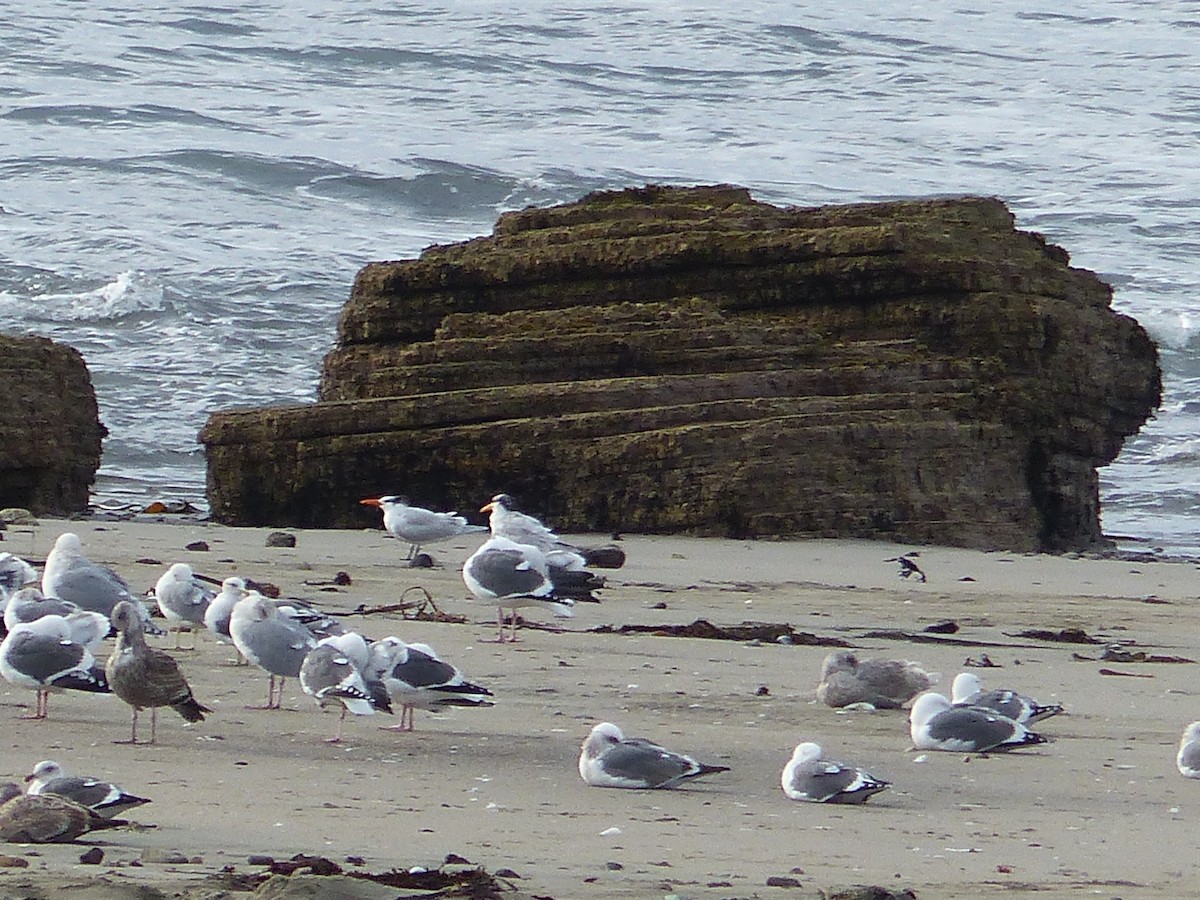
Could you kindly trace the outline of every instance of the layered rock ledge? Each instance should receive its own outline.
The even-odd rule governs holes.
[[[326,357],[318,402],[310,406],[215,412],[200,435],[208,454],[208,494],[214,517],[229,524],[320,526],[365,524],[356,499],[380,492],[404,493],[426,506],[471,510],[502,489],[563,530],[860,537],[1008,549],[1080,549],[1101,542],[1097,468],[1110,462],[1161,401],[1156,347],[1136,321],[1111,310],[1111,288],[1037,234],[1017,230],[1004,203],[987,197],[782,209],[755,201],[743,188],[719,187],[651,188],[591,194],[575,204],[504,214],[489,237],[427,249],[418,259],[370,264],[360,271],[339,321],[337,347]]]
[[[0,436],[0,507],[24,507],[39,515],[68,515],[85,510],[100,461],[102,439],[108,432],[100,422],[97,402],[89,371],[77,350],[41,337],[0,336]]]

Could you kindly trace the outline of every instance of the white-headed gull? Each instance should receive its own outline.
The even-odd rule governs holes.
[[[1200,778],[1200,721],[1189,724],[1183,732],[1176,758],[1177,767],[1181,774],[1189,778]]]
[[[120,812],[149,803],[149,799],[129,793],[113,783],[97,779],[68,775],[57,761],[43,759],[26,778],[29,794],[50,794],[64,797],[89,808],[104,818],[110,818]]]
[[[179,644],[180,632],[186,628],[193,633],[192,647],[195,647],[195,629],[204,625],[204,616],[216,593],[195,577],[191,566],[185,563],[174,563],[157,581],[154,592],[158,607],[168,624],[168,628],[175,633],[174,649],[181,649]]]
[[[533,606],[544,608],[560,617],[572,617],[576,598],[594,600],[587,591],[586,596],[564,593],[553,578],[544,554],[537,547],[517,543],[503,537],[492,536],[465,562],[462,573],[465,584],[476,598],[495,603],[497,610],[500,643],[504,641],[504,610],[512,610],[512,640],[516,640],[516,609]],[[591,575],[584,571],[573,575]]]
[[[818,700],[834,708],[861,703],[883,709],[898,709],[915,696],[937,683],[940,675],[927,672],[914,662],[886,659],[860,659],[847,649],[829,653],[823,661],[821,679],[816,691]]]
[[[850,804],[861,804],[875,794],[888,788],[890,783],[874,776],[862,769],[836,761],[823,758],[821,746],[813,742],[804,742],[797,745],[789,761],[782,770],[781,785],[788,798],[802,801]]]
[[[362,670],[352,657],[352,653],[343,649],[347,635],[323,638],[306,656],[299,671],[299,679],[302,689],[322,707],[334,702],[341,706],[336,733],[328,742],[336,743],[341,741],[342,728],[347,711],[357,715],[373,715],[377,708],[387,712],[393,711],[385,694],[381,700],[373,695],[366,682]]]
[[[917,697],[910,714],[910,732],[914,748],[920,750],[939,750],[957,752],[981,752],[1012,749],[1016,747],[1045,743],[1047,738],[1000,714],[979,708],[955,706],[943,695],[933,692],[927,692]]]
[[[974,706],[992,710],[1023,724],[1029,724],[1062,713],[1065,708],[1059,704],[1042,704],[1032,698],[1007,689],[985,690],[981,679],[973,673],[961,672],[953,680],[951,700],[953,704]]]
[[[413,731],[414,708],[436,711],[441,708],[454,706],[465,707],[493,706],[492,691],[468,681],[455,666],[440,659],[430,646],[416,643],[410,645],[394,635],[372,643],[368,673],[382,682],[393,702],[401,706],[400,722],[393,726],[388,726],[389,730]]]
[[[143,624],[139,610],[129,601],[122,601],[113,608],[110,620],[118,633],[116,647],[107,660],[105,671],[111,691],[132,708],[131,739],[117,743],[137,744],[137,725],[140,709],[151,709],[151,744],[156,742],[157,707],[169,706],[189,723],[203,721],[205,713],[213,712],[196,700],[188,683],[174,658],[165,652],[148,646],[145,640]]]
[[[67,532],[59,535],[46,560],[42,578],[42,590],[45,596],[71,601],[84,610],[110,615],[116,604],[123,601],[132,603],[142,620],[145,632],[161,635],[162,631],[150,622],[149,612],[141,600],[133,595],[126,580],[110,568],[92,563],[83,553],[80,539],[75,533]]]
[[[422,546],[466,534],[487,532],[488,527],[469,523],[466,518],[455,512],[439,512],[416,506],[410,505],[406,498],[394,495],[388,495],[376,498],[366,498],[359,502],[364,505],[374,506],[383,510],[383,523],[386,530],[399,539],[409,544],[407,560],[413,560]]]
[[[0,675],[14,685],[36,691],[35,711],[22,717],[42,719],[47,718],[49,693],[67,689],[96,693],[108,693],[109,688],[104,671],[86,647],[72,640],[69,624],[63,616],[52,615],[42,617],[32,622],[15,625],[0,645]]]
[[[625,738],[620,728],[610,722],[603,722],[595,726],[582,744],[578,764],[581,777],[589,786],[621,788],[671,788],[692,779],[711,774],[728,771],[728,767],[700,763],[690,756],[670,751],[651,741],[639,738]]]
[[[9,599],[4,611],[3,619],[6,630],[10,630],[18,624],[31,622],[46,615],[66,616],[73,612],[81,611],[79,606],[69,601],[45,597],[40,588],[35,585],[28,585],[16,591]]]
[[[281,614],[273,602],[258,592],[252,592],[234,605],[229,624],[231,637],[236,647],[249,662],[268,672],[270,677],[268,699],[264,709],[280,709],[285,681],[289,677],[298,677],[305,658],[318,640],[301,624]]]
[[[4,607],[10,597],[22,588],[38,581],[36,569],[22,558],[8,552],[0,552],[0,609]]]

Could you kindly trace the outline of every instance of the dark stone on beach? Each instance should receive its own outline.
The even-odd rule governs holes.
[[[185,549],[189,551],[202,552],[208,552],[210,548],[209,544],[205,541],[199,541],[191,542],[185,545]]]
[[[561,531],[687,533],[704,535],[857,537],[1018,550],[1064,550],[1102,546],[1097,474],[1160,403],[1161,377],[1155,345],[1136,321],[1112,311],[1110,287],[1035,233],[1020,231],[1002,201],[976,197],[785,209],[754,201],[743,188],[690,188],[654,187],[589,195],[576,203],[504,214],[490,236],[425,250],[418,259],[369,264],[358,273],[313,405],[216,412],[203,429],[212,516],[227,524],[374,527],[352,499],[402,488],[424,507],[471,510],[502,489]]]
[[[266,546],[280,548],[294,548],[296,545],[296,536],[290,533],[277,531],[269,533],[266,539]]]
[[[5,438],[0,444],[0,507],[25,507],[35,515],[72,515],[85,510],[100,461],[102,440],[108,433],[100,421],[97,402],[89,371],[79,351],[44,338],[0,335],[0,394],[5,400],[0,406],[0,432]]]
[[[93,847],[80,855],[79,862],[85,865],[98,865],[102,863],[104,858],[104,851],[99,847]]]

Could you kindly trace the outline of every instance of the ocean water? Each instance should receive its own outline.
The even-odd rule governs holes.
[[[1085,13],[1047,12],[1045,5],[1011,0],[845,4],[607,2],[602,4],[250,1],[229,5],[50,0],[23,6],[0,2],[0,332],[41,334],[79,348],[92,372],[108,437],[93,499],[102,506],[173,497],[203,504],[204,460],[195,436],[212,409],[310,401],[354,274],[367,261],[411,257],[426,246],[486,234],[503,210],[573,200],[589,190],[655,183],[742,183],[767,202],[804,205],[971,193],[1002,197],[1024,228],[1040,231],[1115,286],[1115,308],[1140,320],[1160,344],[1166,384],[1162,409],[1103,474],[1104,528],[1141,546],[1200,553],[1200,3],[1092,1]]]

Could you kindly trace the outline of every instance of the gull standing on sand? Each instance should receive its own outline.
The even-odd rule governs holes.
[[[174,563],[157,581],[154,591],[158,607],[167,621],[169,630],[175,633],[174,649],[180,649],[180,633],[186,628],[193,633],[192,650],[196,646],[195,630],[204,625],[205,614],[216,594],[195,578],[191,566],[184,563]]]
[[[927,690],[940,680],[940,674],[927,672],[914,662],[885,659],[860,659],[847,649],[829,653],[823,661],[821,679],[816,691],[817,699],[829,706],[837,708],[859,703],[868,704],[878,709],[898,709],[920,692]]]
[[[112,818],[115,814],[152,802],[148,799],[127,792],[113,783],[85,777],[67,775],[60,764],[52,760],[42,760],[25,779],[28,784],[28,793],[32,795],[44,794],[61,796],[87,807],[104,818]]]
[[[335,735],[326,741],[333,743],[341,742],[342,729],[347,711],[357,715],[373,715],[377,707],[388,713],[393,711],[385,693],[381,699],[374,697],[366,682],[362,671],[352,658],[352,654],[343,649],[347,635],[323,638],[306,656],[298,673],[302,689],[323,708],[331,701],[339,703],[341,710]]]
[[[231,637],[236,647],[249,662],[268,672],[270,677],[268,699],[263,709],[280,709],[286,678],[299,676],[305,657],[317,644],[317,639],[302,625],[282,615],[272,601],[257,592],[252,592],[234,605],[229,624]]]
[[[487,532],[486,526],[472,524],[456,512],[438,512],[409,504],[405,498],[393,494],[376,498],[367,498],[360,501],[362,505],[374,506],[383,510],[383,526],[391,534],[410,545],[406,560],[413,561],[422,545],[437,542],[465,534]]]
[[[594,549],[578,547],[567,542],[536,518],[518,510],[510,494],[501,493],[494,496],[480,511],[489,513],[489,527],[493,536],[505,537],[517,543],[535,546],[545,555],[550,566],[566,569],[580,570],[587,566],[607,568],[620,568],[625,562],[625,553],[615,546]]]
[[[462,574],[465,584],[476,598],[496,603],[499,629],[498,642],[504,643],[505,610],[512,611],[512,632],[509,640],[516,641],[517,609],[532,606],[543,607],[559,617],[573,617],[574,598],[559,594],[551,577],[544,554],[535,546],[519,544],[503,537],[494,536],[487,541],[465,562]]]
[[[165,652],[149,647],[145,641],[143,624],[137,608],[129,601],[122,601],[113,608],[111,621],[118,633],[116,647],[108,659],[105,671],[112,691],[132,708],[131,739],[127,743],[136,744],[138,715],[141,709],[151,708],[151,744],[156,742],[157,707],[170,706],[189,723],[203,721],[204,714],[212,711],[195,700],[192,691],[175,660]]]
[[[424,644],[409,644],[394,635],[372,643],[367,674],[382,681],[392,702],[401,705],[400,721],[395,726],[386,726],[387,730],[414,731],[414,708],[435,711],[445,707],[482,707],[495,705],[488,698],[494,696],[490,690],[467,681],[455,666],[440,659],[432,648]]]
[[[802,801],[850,804],[860,804],[889,787],[889,782],[879,779],[862,769],[824,758],[821,747],[814,742],[805,742],[797,745],[789,761],[782,770],[781,786],[789,798]]]
[[[914,749],[959,752],[979,752],[1007,750],[1022,746],[1046,743],[1045,737],[1002,715],[981,708],[955,706],[943,695],[933,692],[925,692],[915,702],[910,713],[910,732]]]
[[[1064,712],[1064,707],[1059,704],[1042,704],[1030,697],[1005,689],[984,690],[982,681],[975,673],[963,672],[954,677],[951,702],[957,706],[972,706],[992,710],[1022,724],[1030,724]]]
[[[690,756],[670,751],[651,741],[639,738],[625,738],[620,728],[608,721],[596,725],[582,744],[578,764],[581,777],[589,786],[621,788],[672,788],[688,780],[715,773],[729,771],[729,767],[703,764],[698,762]]]
[[[83,554],[79,537],[75,533],[65,532],[58,537],[46,560],[42,578],[42,590],[45,596],[71,601],[82,609],[110,616],[116,604],[123,601],[133,604],[141,619],[144,629],[150,633],[162,633],[150,621],[149,612],[143,603],[131,593],[128,583],[112,569],[91,563]]]
[[[0,674],[13,685],[36,690],[35,712],[21,718],[46,719],[48,712],[48,695],[65,689],[107,694],[110,690],[103,670],[86,647],[71,640],[70,626],[64,616],[43,616],[32,622],[15,625],[0,644]]]
[[[1176,757],[1177,768],[1183,776],[1190,778],[1200,778],[1200,721],[1189,724],[1184,730]]]

